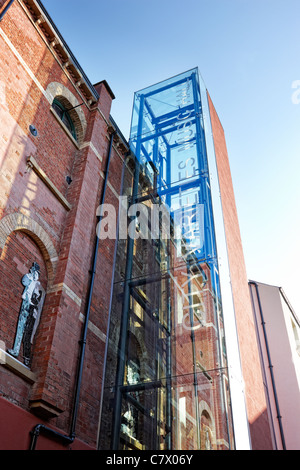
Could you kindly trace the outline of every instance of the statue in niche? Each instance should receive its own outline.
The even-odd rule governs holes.
[[[40,266],[35,262],[34,262],[28,274],[24,275],[22,279],[22,283],[25,288],[22,297],[22,303],[20,311],[15,339],[13,348],[8,350],[9,354],[16,358],[19,356],[22,341],[23,339],[23,346],[24,364],[29,367],[31,360],[31,346],[39,323],[44,301],[45,292],[39,280],[40,274]]]
[[[210,450],[212,449],[211,444],[209,431],[207,430],[206,429],[205,436],[205,448],[206,450]]]

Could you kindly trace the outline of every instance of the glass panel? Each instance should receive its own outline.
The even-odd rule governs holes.
[[[52,106],[56,113],[70,132],[76,140],[76,133],[74,125],[72,120],[69,114],[65,109],[63,105],[56,99],[52,102]]]
[[[61,119],[62,119],[64,114],[64,110],[62,108],[58,103],[57,101],[54,101],[52,105],[52,106],[56,113],[60,118]]]
[[[173,380],[171,387],[166,380],[161,380],[154,383],[150,383],[145,387],[125,387],[122,396],[122,420],[120,440],[120,449],[163,450],[173,449],[180,450],[219,450],[228,448],[228,432],[229,426],[224,405],[220,407],[220,391],[227,384],[221,374],[217,375],[214,371],[210,374],[199,373],[180,376]]]
[[[68,113],[64,113],[64,115],[62,119],[63,122],[70,132],[73,134],[73,127],[70,119],[67,114]]]
[[[119,232],[109,333],[100,437],[100,449],[111,449],[185,450],[190,449],[232,449],[234,445],[229,400],[227,361],[211,199],[199,85],[198,71],[195,69],[135,94],[132,122],[131,142],[132,158],[124,169],[123,194],[120,217]]]

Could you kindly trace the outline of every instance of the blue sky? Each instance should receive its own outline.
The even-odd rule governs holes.
[[[112,115],[123,133],[128,139],[134,92],[192,68],[198,67],[211,96],[225,131],[241,231],[248,278],[254,280],[283,287],[296,313],[300,318],[300,217],[300,96],[293,84],[300,90],[300,4],[299,0],[170,0],[44,0],[43,3],[92,83],[106,79],[116,96],[112,110]]]

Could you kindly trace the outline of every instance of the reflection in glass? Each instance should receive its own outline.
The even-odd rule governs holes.
[[[128,224],[131,228],[127,240],[119,238],[115,265],[113,298],[111,310],[100,434],[100,449],[187,450],[232,449],[234,445],[231,417],[227,363],[215,239],[198,72],[195,68],[190,71],[135,94],[130,142],[132,155],[125,168],[123,187],[128,200]]]

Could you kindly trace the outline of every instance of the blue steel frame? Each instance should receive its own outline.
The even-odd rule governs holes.
[[[216,255],[213,241],[214,237],[213,219],[211,214],[210,191],[210,186],[206,153],[200,92],[200,88],[198,74],[198,69],[192,69],[191,71],[184,74],[184,78],[180,78],[172,80],[168,80],[168,84],[152,88],[143,90],[135,94],[135,103],[139,102],[138,108],[139,120],[139,127],[136,132],[132,127],[130,142],[131,149],[135,156],[137,161],[141,162],[143,156],[148,162],[152,161],[154,167],[161,167],[161,161],[166,160],[158,151],[158,139],[162,138],[167,150],[166,173],[165,177],[159,172],[157,193],[159,197],[168,196],[169,206],[171,197],[192,189],[199,189],[201,200],[205,208],[205,218],[207,222],[205,225],[205,252],[203,256],[206,259],[215,258]],[[190,80],[191,80],[194,99],[192,103],[165,114],[156,116],[148,100],[153,97],[176,87],[186,84]],[[174,149],[178,149],[186,144],[196,146],[196,150],[198,164],[197,173],[198,178],[185,178],[180,181],[171,181],[171,154]],[[195,126],[196,132],[192,139],[186,140],[185,143],[177,142],[170,144],[166,138],[169,134],[174,133],[174,126],[179,123],[179,116],[188,112],[191,112],[188,118],[189,124]],[[143,121],[145,111],[150,117],[153,128],[152,132],[144,134],[142,130],[143,128]],[[155,141],[155,149],[152,160],[144,145],[145,142]]]
[[[198,69],[192,69],[184,74],[162,83],[135,93],[131,130],[130,147],[135,157],[136,166],[131,200],[133,204],[146,199],[139,195],[139,179],[140,171],[147,163],[158,172],[156,195],[169,206],[172,218],[174,215],[173,201],[186,195],[189,200],[189,191],[194,190],[199,202],[204,205],[204,239],[203,248],[193,252],[193,263],[198,256],[198,261],[205,262],[211,267],[213,288],[221,303],[218,273],[218,264],[215,239],[215,233],[208,165]],[[122,392],[122,387],[124,382],[130,297],[131,293],[131,281],[133,258],[134,240],[128,238],[127,254],[122,316],[119,343],[119,352],[115,393],[114,413],[113,418],[112,449],[118,449],[120,439]],[[176,152],[182,156],[187,155],[187,161],[197,161],[197,165],[192,176],[177,180],[172,178],[172,160],[176,158]],[[162,94],[174,91],[176,87],[183,95],[183,106],[161,101]],[[157,112],[160,105],[172,106],[177,109],[167,112],[164,108],[162,113]],[[185,85],[193,99],[191,103],[186,104],[187,92],[184,88]],[[164,144],[165,152],[159,150],[159,143]],[[198,444],[200,445],[200,432],[197,426]],[[152,142],[152,149],[148,150],[146,146]],[[193,325],[193,314],[191,309],[190,320]],[[197,375],[195,374],[195,387],[197,387]],[[184,138],[180,137],[185,132],[189,132]],[[186,131],[192,127],[195,131]],[[170,440],[168,444],[169,450],[171,445]],[[172,381],[169,375],[169,385]],[[193,342],[193,331],[191,337]]]

